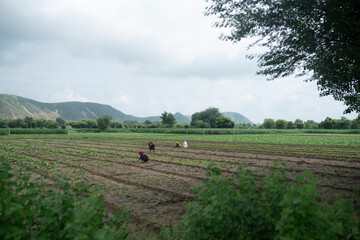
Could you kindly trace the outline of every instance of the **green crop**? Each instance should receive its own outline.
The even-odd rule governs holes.
[[[196,200],[189,204],[187,215],[176,227],[163,231],[163,238],[168,239],[360,239],[360,221],[355,209],[350,201],[340,200],[331,205],[323,202],[319,202],[315,179],[311,173],[302,173],[296,178],[295,182],[289,181],[285,167],[274,165],[269,174],[258,181],[252,171],[246,170],[245,166],[240,166],[235,177],[227,178],[222,178],[220,169],[209,165],[208,172],[209,179],[194,189]]]
[[[131,239],[127,231],[127,223],[129,216],[129,212],[121,208],[119,212],[115,213],[115,217],[111,218],[105,210],[104,197],[95,193],[86,185],[84,181],[71,181],[65,177],[60,177],[56,179],[54,184],[50,186],[41,183],[40,178],[35,181],[30,181],[30,175],[21,170],[20,172],[12,171],[8,163],[0,159],[0,239]]]

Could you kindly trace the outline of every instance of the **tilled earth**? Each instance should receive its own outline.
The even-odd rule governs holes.
[[[206,168],[212,161],[221,169],[225,177],[234,174],[239,164],[245,164],[259,177],[264,176],[273,165],[275,160],[283,160],[291,178],[304,171],[311,171],[317,176],[319,189],[323,194],[323,198],[332,199],[334,194],[340,193],[344,196],[350,196],[355,188],[360,186],[360,147],[308,145],[270,144],[188,141],[189,148],[175,148],[175,141],[155,139],[150,140],[156,144],[156,151],[149,153],[147,147],[148,139],[100,138],[68,138],[30,139],[2,138],[0,142],[0,151],[15,152],[24,156],[22,163],[28,163],[35,169],[45,169],[45,174],[51,176],[57,173],[62,173],[74,178],[78,177],[81,173],[89,182],[102,185],[107,207],[110,212],[118,211],[121,206],[129,206],[132,212],[130,225],[134,228],[146,229],[146,231],[158,231],[160,227],[175,223],[183,218],[186,213],[186,203],[195,199],[191,189],[195,184],[200,184],[206,177]],[[137,162],[140,149],[150,156],[150,161],[146,163]]]

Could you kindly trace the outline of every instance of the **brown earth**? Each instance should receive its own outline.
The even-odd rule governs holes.
[[[118,210],[123,206],[131,207],[132,216],[130,224],[133,229],[139,229],[148,233],[152,231],[158,232],[162,226],[176,223],[186,215],[186,203],[193,200],[195,196],[191,191],[192,187],[206,179],[206,168],[210,162],[214,162],[219,166],[226,177],[235,173],[239,164],[244,163],[259,177],[264,176],[273,165],[274,160],[280,159],[284,161],[291,180],[302,171],[312,171],[318,179],[318,186],[323,195],[323,199],[333,199],[334,194],[340,193],[344,196],[350,196],[355,188],[360,186],[360,147],[352,147],[309,145],[228,143],[188,141],[189,148],[175,148],[175,141],[151,139],[156,145],[155,153],[148,153],[150,161],[142,164],[138,160],[138,150],[148,152],[146,139],[88,138],[21,139],[0,138],[0,149],[4,151],[10,151],[24,154],[26,160],[35,166],[46,169],[45,173],[50,176],[57,173],[66,174],[74,179],[82,175],[91,183],[102,185],[107,207],[111,213]]]

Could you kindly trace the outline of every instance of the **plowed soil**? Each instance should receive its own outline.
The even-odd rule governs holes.
[[[195,198],[190,188],[206,179],[206,168],[210,162],[216,163],[222,170],[224,176],[233,175],[239,164],[244,163],[260,177],[265,175],[276,159],[282,159],[286,164],[290,177],[294,178],[299,173],[303,171],[312,171],[318,178],[318,185],[323,197],[329,199],[335,194],[340,193],[345,196],[349,196],[355,188],[360,186],[360,147],[352,147],[308,145],[266,144],[190,141],[188,149],[180,148],[175,148],[175,141],[151,139],[156,145],[155,152],[149,153],[147,147],[148,139],[84,138],[30,139],[0,139],[0,150],[5,151],[10,151],[23,154],[28,161],[32,162],[33,167],[38,166],[46,169],[46,174],[50,176],[56,173],[62,173],[74,178],[82,174],[92,183],[103,185],[106,204],[111,213],[123,206],[131,207],[132,216],[131,221],[131,227],[157,231],[163,226],[176,223],[186,215],[186,203]],[[138,161],[138,153],[141,149],[150,156],[150,161],[145,164]]]

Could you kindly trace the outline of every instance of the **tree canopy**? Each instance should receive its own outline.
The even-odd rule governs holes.
[[[235,124],[233,120],[232,121],[229,117],[223,116],[216,118],[216,128],[234,128]]]
[[[307,81],[316,81],[321,96],[331,95],[337,100],[343,101],[347,105],[346,114],[355,111],[360,113],[360,0],[284,0],[280,1],[270,0],[207,0],[212,3],[206,9],[205,15],[216,15],[220,19],[214,26],[219,27],[226,27],[231,29],[231,33],[227,35],[220,35],[221,39],[236,42],[248,37],[255,37],[256,41],[251,46],[258,45],[267,47],[267,51],[259,55],[249,55],[250,58],[258,57],[258,64],[262,69],[257,73],[268,76],[270,80],[295,74],[300,77],[308,73],[311,77]]]
[[[97,119],[96,120],[98,124],[98,128],[101,130],[105,130],[106,129],[110,126],[110,122],[112,118],[112,116],[106,114],[102,116]]]
[[[192,116],[191,121],[191,123],[190,123],[192,127],[205,127],[203,126],[197,126],[200,124],[205,124],[206,126],[206,122],[209,126],[209,127],[214,128],[216,127],[216,119],[222,116],[222,114],[220,113],[218,108],[210,107],[209,108],[203,111],[194,113]],[[198,121],[200,120],[201,122]]]
[[[175,125],[176,121],[176,119],[172,113],[167,113],[165,110],[164,114],[163,112],[160,118],[162,119],[162,123],[167,127],[173,127]]]

